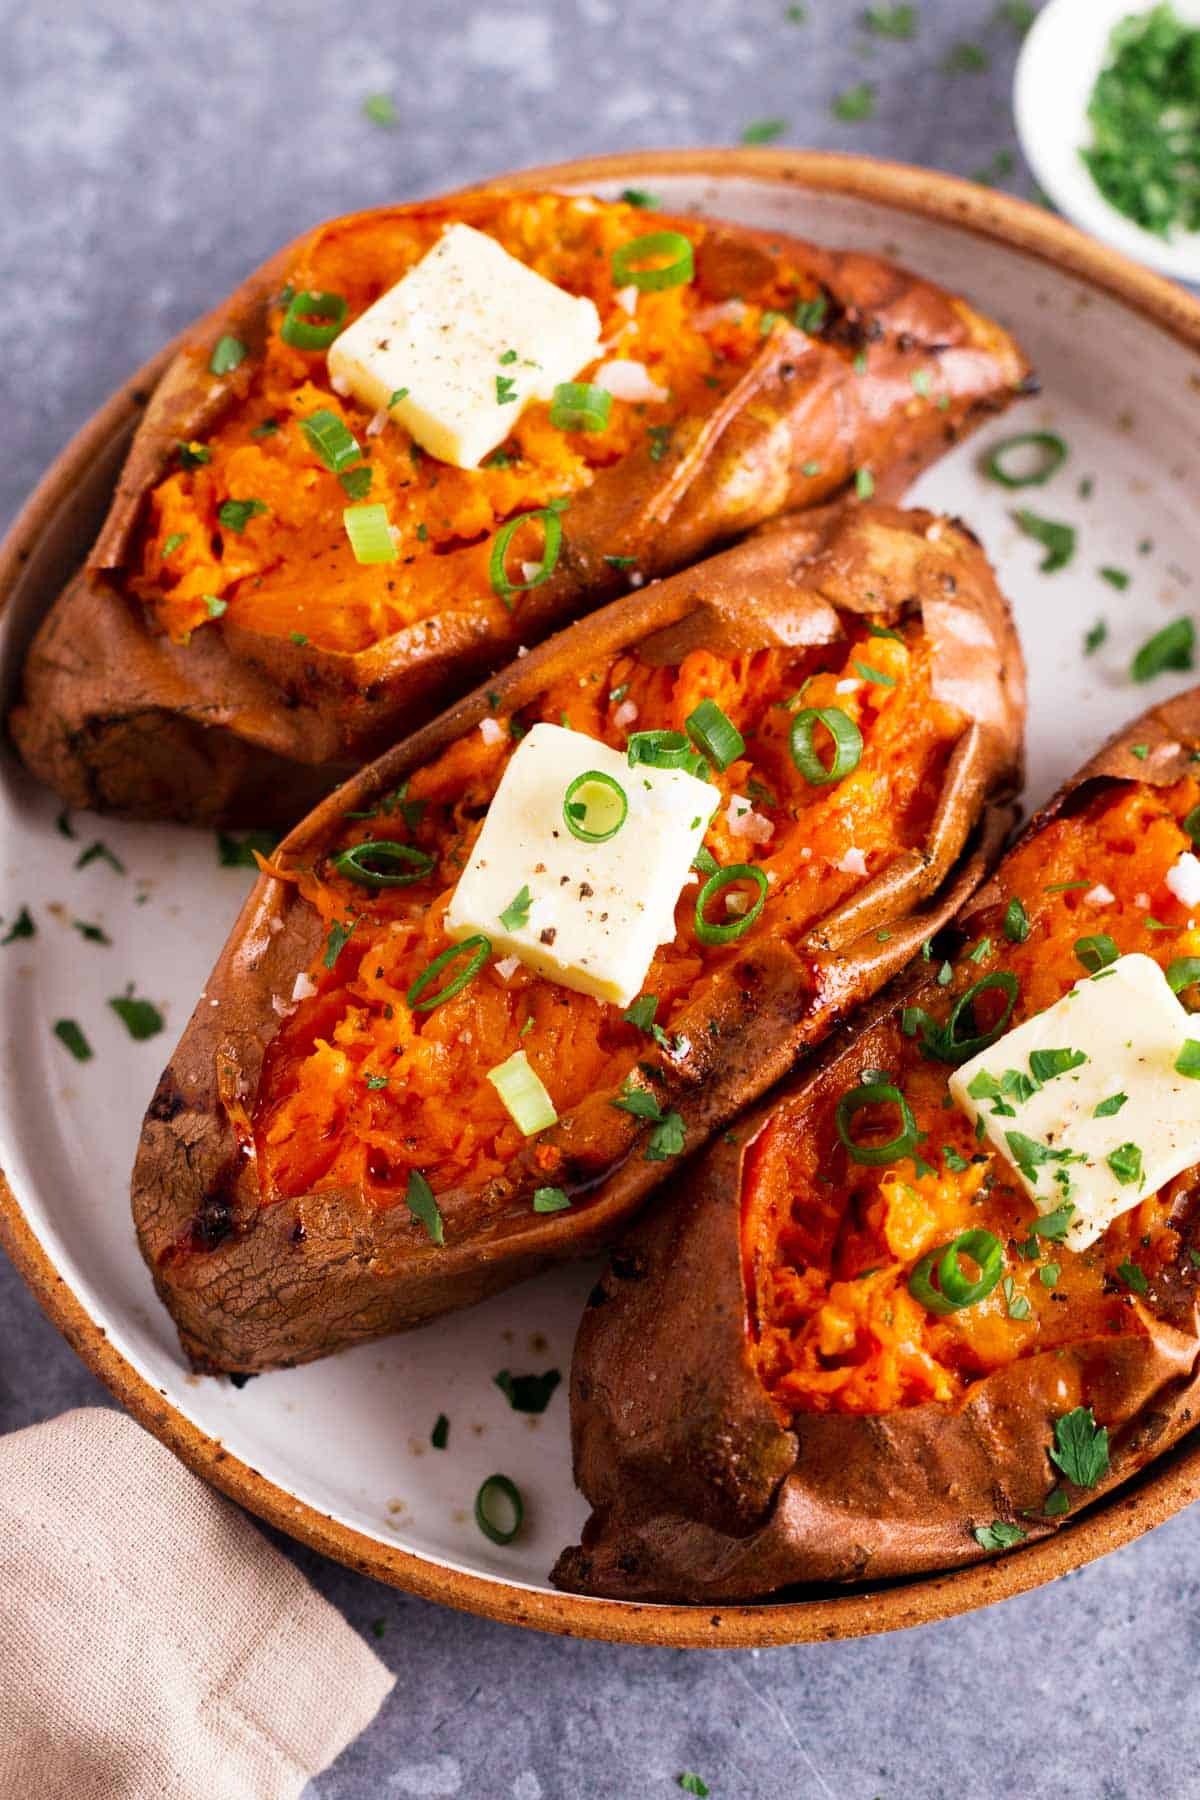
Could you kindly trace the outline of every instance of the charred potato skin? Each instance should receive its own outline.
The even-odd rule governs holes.
[[[788,324],[776,325],[738,385],[713,412],[679,430],[679,455],[658,463],[647,450],[631,454],[574,500],[562,557],[552,578],[524,598],[517,617],[500,628],[471,612],[435,614],[356,654],[304,647],[227,622],[203,628],[184,646],[151,629],[141,604],[124,590],[123,576],[149,494],[171,465],[178,441],[202,436],[239,404],[265,342],[269,306],[307,236],[269,261],[196,327],[161,379],[138,429],[103,529],[87,563],[52,606],[31,647],[10,729],[23,760],[71,805],[204,824],[289,826],[323,794],[515,653],[624,590],[628,577],[604,559],[616,546],[650,579],[677,570],[775,514],[828,500],[870,467],[880,497],[891,497],[986,414],[1001,409],[1029,380],[1028,366],[1011,338],[956,298],[878,258],[824,250],[750,230],[716,226],[700,248],[698,272],[715,297],[736,295],[783,250],[802,259],[831,300],[830,338],[871,355],[870,373],[857,374],[848,355]],[[484,223],[502,196],[485,194],[380,211]],[[208,372],[208,349],[220,334],[233,334],[249,348],[246,360],[226,377]],[[913,392],[913,373],[935,362],[949,402],[942,411]]]
[[[801,956],[781,941],[764,938],[713,988],[687,1060],[664,1067],[664,1104],[682,1112],[690,1144],[703,1143],[789,1070],[797,1053],[818,1041],[857,998],[876,991],[957,908],[985,875],[1011,821],[1009,798],[1019,779],[1024,703],[1023,668],[1010,616],[982,554],[964,532],[929,515],[876,506],[809,513],[589,617],[539,647],[331,795],[280,847],[283,863],[311,861],[333,841],[347,811],[366,808],[492,711],[518,711],[564,673],[634,645],[644,658],[675,662],[688,647],[818,642],[841,632],[838,608],[900,616],[916,602],[936,643],[934,690],[958,701],[969,721],[952,753],[939,805],[925,845],[899,857],[811,931]],[[133,1206],[141,1247],[190,1357],[200,1368],[246,1372],[301,1362],[477,1301],[545,1267],[610,1244],[666,1171],[634,1150],[613,1155],[610,1096],[601,1094],[554,1127],[570,1162],[599,1144],[613,1160],[569,1212],[535,1216],[529,1198],[539,1178],[531,1154],[487,1189],[439,1195],[447,1243],[436,1249],[402,1207],[376,1218],[353,1193],[314,1193],[261,1208],[247,1130],[265,1053],[280,1020],[272,1004],[316,956],[322,927],[291,884],[263,875],[252,891],[147,1114],[133,1179]]]
[[[1152,1297],[1159,1322],[1150,1336],[1088,1338],[1020,1360],[975,1383],[957,1410],[930,1403],[883,1417],[829,1413],[782,1418],[765,1393],[749,1358],[739,1223],[744,1164],[756,1136],[780,1107],[802,1111],[852,1086],[871,1027],[926,996],[935,978],[919,963],[837,1030],[810,1072],[759,1107],[669,1184],[650,1213],[618,1247],[588,1306],[578,1334],[571,1378],[572,1434],[576,1481],[594,1509],[579,1544],[562,1552],[552,1577],[565,1590],[639,1601],[750,1600],[798,1586],[901,1577],[959,1566],[985,1557],[970,1528],[995,1517],[1019,1521],[1029,1543],[1063,1526],[1041,1512],[1055,1474],[1046,1455],[1065,1390],[1086,1391],[1110,1433],[1111,1466],[1098,1486],[1070,1493],[1072,1513],[1119,1485],[1184,1435],[1200,1416],[1200,1305],[1190,1253],[1200,1253],[1200,1189],[1178,1202],[1179,1268]],[[1129,781],[1168,787],[1186,772],[1200,743],[1200,688],[1150,710],[1115,735],[1027,825],[1021,843],[1084,802],[1100,786]],[[970,943],[1004,891],[991,881],[980,888],[952,928],[952,942]],[[689,1367],[679,1366],[682,1342],[689,1344]]]

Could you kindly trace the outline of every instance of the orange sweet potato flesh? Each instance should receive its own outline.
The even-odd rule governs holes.
[[[73,804],[203,822],[292,824],[319,795],[513,655],[591,607],[706,554],[774,514],[821,503],[857,484],[889,497],[987,413],[1005,406],[1029,375],[1021,352],[1005,332],[955,297],[881,260],[711,222],[656,216],[626,204],[493,191],[332,220],[272,259],[192,332],[152,397],[89,563],[52,607],[30,651],[11,731],[27,764]],[[418,260],[452,219],[488,232],[547,277],[596,301],[609,356],[640,362],[664,397],[648,402],[614,400],[605,431],[559,431],[543,403],[527,408],[498,455],[470,472],[422,456],[403,429],[331,389],[324,356],[282,341],[284,287],[341,293],[353,318]],[[371,501],[385,504],[399,545],[396,563],[358,565],[342,524],[347,495],[300,428],[318,408],[337,414],[370,459]],[[488,579],[492,541],[502,523],[553,501],[565,501],[563,547],[551,577],[504,607]],[[639,235],[669,228],[692,242],[696,277],[687,285],[630,296],[614,285],[612,253]],[[243,361],[224,376],[209,372],[211,349],[226,334],[247,348]],[[239,527],[223,528],[217,513],[227,500],[259,502]],[[540,555],[537,524],[513,541],[512,566]]]
[[[1073,944],[1098,931],[1167,965],[1200,950],[1200,938],[1164,877],[1192,840],[1181,824],[1199,801],[1200,688],[1137,719],[1079,773],[1033,824],[936,950],[839,1032],[811,1072],[762,1106],[663,1193],[661,1204],[616,1252],[579,1331],[571,1391],[577,1480],[594,1508],[580,1545],[563,1552],[554,1575],[560,1586],[626,1599],[707,1601],[761,1597],[793,1585],[895,1577],[954,1566],[993,1553],[974,1536],[999,1521],[1031,1540],[1069,1526],[1071,1515],[1170,1446],[1195,1420],[1200,1345],[1200,1167],[1185,1172],[1122,1216],[1084,1253],[1030,1231],[1038,1214],[1010,1168],[945,1101],[950,1066],[926,1057],[902,1027],[903,1009],[920,1007],[939,1023],[976,979],[1001,968],[1018,976],[1015,1022],[1054,1003],[1084,973]],[[924,1132],[923,1161],[865,1168],[849,1159],[834,1124],[837,1101],[872,1069],[887,1069]],[[993,1232],[1005,1250],[1005,1280],[974,1306],[940,1317],[909,1293],[909,1277],[922,1255],[974,1227]],[[1111,1465],[1092,1486],[1075,1486],[1049,1459],[1057,1420],[1082,1406],[1109,1432]],[[1012,900],[1022,902],[1029,936],[1015,943],[1004,926]],[[953,973],[947,986],[937,978],[943,954]]]
[[[978,544],[960,527],[930,515],[875,505],[808,513],[595,614],[551,639],[346,784],[285,840],[248,902],[148,1111],[132,1187],[140,1243],[188,1352],[200,1367],[247,1372],[297,1362],[425,1320],[613,1239],[672,1165],[653,1155],[652,1126],[612,1104],[631,1075],[679,1120],[687,1149],[698,1148],[826,1034],[855,1000],[878,989],[978,883],[1004,832],[1020,761],[1025,686],[1009,614]],[[754,861],[768,874],[769,895],[759,920],[725,946],[697,940],[695,885],[682,889],[673,941],[658,950],[643,990],[658,997],[659,1040],[607,1006],[521,969],[491,964],[449,1001],[420,1014],[406,1000],[413,979],[445,948],[444,907],[519,731],[544,718],[623,747],[631,728],[679,725],[703,695],[716,696],[747,739],[746,754],[714,779],[723,794],[706,844],[722,863]],[[859,768],[835,784],[808,786],[787,750],[796,695],[841,708],[857,718],[864,746]],[[413,885],[380,893],[347,882],[330,862],[342,849],[382,833],[426,853],[429,870]],[[485,1075],[521,1048],[553,1098],[559,1123],[525,1141]],[[445,1242],[439,1245],[406,1204],[415,1170],[435,1194]],[[538,1187],[564,1190],[569,1209],[535,1212]],[[732,794],[754,799],[746,816]]]

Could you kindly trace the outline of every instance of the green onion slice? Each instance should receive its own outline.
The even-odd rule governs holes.
[[[498,1545],[506,1545],[514,1540],[521,1528],[524,1515],[523,1501],[519,1490],[509,1477],[498,1473],[490,1476],[482,1483],[475,1498],[474,1511],[477,1524],[485,1536]],[[511,1521],[507,1528],[499,1522],[500,1507],[506,1507]]]
[[[549,414],[550,425],[563,431],[603,431],[608,425],[612,399],[611,393],[600,385],[576,382],[563,382],[555,387]]]
[[[710,698],[704,698],[685,721],[686,732],[699,749],[718,770],[724,770],[746,752],[744,738],[718,704]]]
[[[990,478],[1006,488],[1015,489],[1045,484],[1067,461],[1069,453],[1067,443],[1057,434],[1043,431],[1015,434],[993,447],[985,461],[985,471]],[[1005,459],[1028,448],[1038,453],[1031,466],[1025,466],[1023,473],[1005,466]],[[1024,465],[1024,459],[1019,459],[1019,468]]]
[[[493,950],[491,942],[483,933],[464,938],[438,955],[416,978],[408,990],[406,998],[409,1008],[416,1012],[430,1011],[460,992],[481,970]],[[449,964],[465,955],[469,957],[468,963],[441,988],[427,998],[423,998],[426,990]]]
[[[592,770],[582,773],[570,783],[564,797],[563,816],[568,829],[575,838],[586,843],[605,843],[616,834],[624,823],[628,812],[628,801],[625,791],[615,779],[606,773]]]
[[[807,708],[796,714],[791,727],[790,748],[794,764],[810,785],[822,786],[842,779],[854,771],[862,758],[863,740],[858,726],[840,707],[829,707],[819,709]],[[817,725],[823,726],[832,739],[834,755],[827,766],[817,751],[814,736]]]
[[[553,507],[546,507],[516,516],[499,529],[494,540],[489,565],[489,578],[493,591],[510,611],[512,596],[543,585],[553,573],[559,558],[562,539],[562,525],[559,511]],[[521,583],[512,582],[506,572],[507,552],[514,536],[521,526],[536,521],[542,522],[544,534],[542,559],[529,579]]]
[[[877,1080],[864,1083],[842,1095],[836,1110],[835,1121],[838,1135],[853,1161],[870,1166],[885,1166],[912,1154],[920,1141],[915,1119],[901,1091],[889,1081]],[[882,1144],[865,1144],[855,1139],[850,1129],[854,1116],[866,1106],[894,1104],[900,1112],[901,1129],[892,1139]]]
[[[343,521],[356,561],[361,565],[373,565],[390,563],[397,560],[398,552],[393,540],[386,506],[381,503],[365,503],[343,508]]]
[[[486,1078],[495,1088],[505,1107],[523,1134],[529,1137],[556,1124],[558,1116],[550,1096],[523,1050],[518,1050],[503,1063],[487,1071]]]
[[[304,350],[319,350],[327,348],[341,332],[349,306],[343,296],[330,292],[301,291],[293,295],[288,304],[280,330],[281,339],[292,347]]]
[[[683,733],[667,729],[656,729],[630,734],[627,745],[627,759],[631,767],[641,764],[662,769],[683,769],[694,774],[698,772],[700,760],[689,738]]]
[[[327,469],[339,475],[362,455],[361,446],[340,418],[328,408],[321,408],[305,419],[301,420],[301,428],[311,448]]]
[[[719,869],[704,882],[698,893],[695,906],[695,933],[700,942],[710,945],[720,945],[739,939],[762,913],[768,889],[767,873],[754,865],[734,864]],[[757,897],[745,913],[723,924],[710,923],[705,916],[705,910],[710,901],[728,886],[740,880],[752,881],[758,889]]]
[[[1073,948],[1078,961],[1091,974],[1095,974],[1116,961],[1120,953],[1114,940],[1107,934],[1096,934],[1081,937],[1075,941]]]
[[[909,1278],[909,1292],[929,1311],[944,1315],[975,1305],[994,1289],[1001,1277],[1003,1266],[1003,1252],[999,1239],[987,1230],[975,1229],[964,1232],[947,1244],[931,1251],[918,1262]],[[979,1268],[979,1276],[973,1282],[962,1270],[960,1259],[968,1256]],[[938,1286],[933,1286],[932,1275],[936,1263]]]
[[[1200,981],[1200,957],[1186,957],[1173,960],[1166,969],[1166,978],[1173,993],[1178,994],[1188,987]]]
[[[692,282],[694,275],[694,256],[691,242],[677,231],[660,231],[639,236],[614,251],[611,261],[613,283],[618,288],[631,285],[642,291],[659,291]]]
[[[944,1027],[939,1027],[919,1008],[904,1008],[902,1028],[908,1037],[920,1033],[922,1053],[935,1060],[955,1065],[962,1063],[993,1043],[1006,1028],[1018,997],[1019,983],[1015,973],[1001,970],[992,972],[974,983],[962,994],[951,1011]],[[991,1027],[962,1038],[958,1034],[960,1021],[967,1020],[974,1025],[974,1003],[980,994],[989,990],[1001,990],[1006,996],[1006,1003],[1000,1016]]]
[[[359,843],[337,854],[331,861],[338,873],[361,885],[371,887],[391,887],[409,885],[424,878],[434,867],[435,858],[428,852],[394,840],[378,839]]]

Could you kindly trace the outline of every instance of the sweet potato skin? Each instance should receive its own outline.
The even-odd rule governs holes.
[[[732,227],[718,227],[701,245],[697,277],[716,301],[743,291],[782,249],[800,259],[829,295],[841,350],[790,325],[776,327],[734,391],[678,433],[678,454],[656,461],[648,448],[628,455],[574,500],[562,558],[551,580],[525,596],[516,615],[502,623],[469,610],[433,615],[353,655],[264,635],[228,621],[206,626],[185,646],[152,629],[142,606],[124,587],[130,547],[151,491],[170,466],[177,442],[201,436],[236,406],[265,340],[268,307],[299,251],[294,245],[267,263],[195,329],[152,396],[93,555],[51,609],[26,659],[23,697],[9,723],[23,760],[71,805],[212,824],[291,824],[314,799],[526,645],[624,590],[628,577],[604,559],[616,548],[649,579],[683,566],[775,513],[822,503],[870,467],[880,496],[892,496],[986,413],[1005,406],[1029,374],[1026,362],[1006,334],[936,287],[869,255],[827,251]],[[380,212],[485,223],[499,196],[478,195]],[[226,332],[248,345],[247,361],[224,378],[208,373],[207,349]],[[917,398],[911,378],[935,360],[945,408]],[[860,345],[867,370],[856,373],[846,348]],[[648,228],[673,222],[647,215]]]
[[[570,1390],[576,1481],[594,1508],[580,1544],[563,1551],[552,1576],[559,1587],[640,1602],[747,1600],[801,1584],[884,1579],[959,1566],[987,1555],[969,1528],[997,1517],[1019,1520],[1031,1541],[1062,1526],[1041,1512],[1052,1474],[1045,1455],[1066,1395],[1084,1393],[1110,1431],[1111,1467],[1097,1487],[1071,1491],[1073,1510],[1118,1485],[1183,1435],[1197,1419],[1200,1376],[1200,1311],[1189,1255],[1200,1252],[1200,1192],[1187,1194],[1179,1214],[1179,1277],[1148,1334],[1083,1338],[1014,1362],[975,1382],[958,1408],[929,1402],[890,1414],[804,1413],[784,1421],[762,1387],[749,1355],[739,1213],[745,1163],[757,1134],[785,1107],[795,1122],[857,1081],[865,1039],[875,1025],[926,997],[936,978],[919,963],[832,1037],[813,1070],[742,1120],[735,1143],[720,1142],[670,1184],[653,1210],[621,1244],[592,1296],[577,1339]],[[1103,784],[1126,781],[1167,787],[1187,773],[1200,736],[1200,688],[1146,713],[1115,736],[1026,828],[1024,843]],[[1002,867],[954,924],[954,939],[968,944],[1001,894]]]
[[[326,800],[280,847],[279,864],[311,862],[336,837],[347,811],[366,808],[496,709],[514,710],[596,656],[637,645],[640,656],[675,662],[686,647],[822,642],[841,631],[836,607],[897,618],[916,601],[934,645],[935,693],[956,700],[969,721],[953,750],[935,817],[921,850],[900,855],[810,931],[804,956],[770,937],[729,967],[707,1001],[719,1038],[697,1020],[687,1056],[663,1066],[664,1104],[682,1112],[691,1144],[705,1141],[787,1069],[858,997],[876,991],[977,885],[1002,840],[1019,766],[1024,707],[1023,671],[1012,622],[982,554],[965,533],[929,515],[876,507],[810,514],[600,611],[549,641],[391,752]],[[288,995],[318,950],[324,924],[291,883],[264,875],[253,890],[150,1107],[133,1176],[133,1205],[141,1246],[192,1360],[202,1368],[248,1372],[308,1360],[345,1345],[411,1326],[611,1241],[665,1172],[612,1137],[619,1115],[601,1093],[547,1133],[579,1167],[601,1147],[611,1166],[566,1213],[533,1215],[529,1198],[542,1177],[530,1146],[487,1188],[438,1194],[447,1243],[435,1248],[403,1207],[376,1215],[351,1191],[309,1193],[261,1208],[248,1127],[268,1045],[280,1024],[272,996]]]

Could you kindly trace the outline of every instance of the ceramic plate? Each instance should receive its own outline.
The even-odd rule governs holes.
[[[545,1578],[558,1550],[576,1539],[586,1511],[571,1482],[566,1381],[574,1329],[596,1269],[569,1267],[410,1335],[238,1387],[189,1374],[133,1239],[126,1187],[144,1107],[251,879],[246,869],[222,867],[214,834],[128,825],[80,813],[61,821],[57,803],[5,755],[0,765],[0,913],[7,929],[26,907],[37,930],[0,950],[0,1159],[12,1191],[0,1207],[8,1245],[53,1315],[124,1400],[179,1451],[239,1498],[307,1541],[394,1582],[479,1611],[577,1633],[679,1643],[758,1642],[861,1633],[948,1613],[1033,1584],[1134,1534],[1191,1496],[1187,1454],[1144,1483],[1133,1505],[1121,1496],[1055,1539],[979,1569],[887,1589],[727,1610],[637,1607],[553,1595]],[[1031,672],[1028,805],[1039,803],[1121,720],[1188,683],[1171,675],[1137,689],[1126,674],[1133,649],[1191,603],[1191,571],[1200,568],[1200,519],[1195,506],[1200,319],[1187,298],[1091,247],[1060,222],[960,182],[848,159],[721,152],[649,156],[552,172],[555,181],[613,193],[628,182],[654,186],[671,210],[692,208],[900,259],[993,312],[1024,342],[1044,389],[922,478],[913,500],[964,516],[981,536],[1014,603]],[[4,620],[2,675],[10,698],[19,649],[56,580],[86,549],[137,403],[127,392],[66,452],[9,540],[8,578],[20,571]],[[1014,495],[980,474],[981,453],[1012,432],[1037,428],[1061,434],[1071,458],[1048,485]],[[482,1479],[501,1470],[525,1495],[527,1527],[510,1547],[493,1546],[476,1528],[471,1504]],[[1078,552],[1068,569],[1040,574],[1041,549],[1013,523],[1014,504],[1077,526]],[[562,1370],[565,1380],[540,1418],[515,1415],[494,1380],[503,1371]],[[135,1043],[109,1003],[130,989],[162,1010],[165,1034]],[[51,1029],[62,1018],[76,1019],[96,1053],[78,1063]],[[448,1447],[432,1449],[430,1431],[441,1412],[450,1420]],[[1084,636],[1102,619],[1109,630],[1101,648],[1085,657]],[[1103,567],[1129,574],[1122,592],[1103,579]]]

